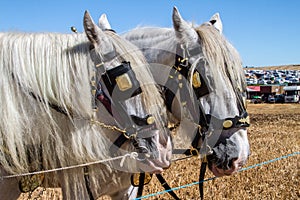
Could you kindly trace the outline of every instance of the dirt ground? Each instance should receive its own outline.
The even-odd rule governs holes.
[[[251,119],[251,126],[248,130],[251,149],[251,155],[245,167],[256,166],[231,176],[218,178],[204,183],[204,195],[205,199],[221,200],[226,199],[300,199],[300,194],[299,167],[300,169],[299,154],[280,159],[282,157],[296,152],[300,152],[300,104],[249,104],[248,109]],[[164,178],[167,180],[171,187],[178,187],[193,183],[198,181],[200,161],[197,157],[173,163],[171,167],[163,173]],[[199,194],[198,185],[193,185],[174,191],[182,199],[199,199]],[[143,194],[147,195],[163,191],[164,190],[155,177],[154,177],[150,184],[146,186]],[[59,190],[47,190],[42,194],[42,199],[61,199]],[[163,199],[165,200],[173,198],[167,193],[159,195],[156,195],[145,199],[157,200]],[[205,178],[209,178],[214,177],[212,173],[207,171]],[[258,166],[258,164],[278,158],[278,160]],[[24,199],[24,196],[18,199]]]

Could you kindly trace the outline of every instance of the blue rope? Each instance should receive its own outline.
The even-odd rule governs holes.
[[[189,187],[193,186],[194,185],[198,185],[200,183],[210,181],[215,179],[219,177],[212,177],[199,182],[199,181],[177,187],[171,188],[170,190],[166,190],[155,193],[150,194],[137,198],[133,199],[136,200],[152,197],[158,195],[160,195],[166,193],[170,191],[174,191]],[[293,156],[299,155],[300,153],[300,152],[293,152],[295,153],[288,154],[284,156],[283,156],[273,159],[260,163],[244,168],[240,169],[239,172],[244,171],[264,165],[277,161],[283,159]]]

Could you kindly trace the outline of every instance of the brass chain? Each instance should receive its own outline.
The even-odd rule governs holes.
[[[102,122],[97,121],[97,120],[92,119],[89,121],[93,124],[95,124],[103,128],[105,128],[110,130],[117,131],[123,134],[127,133],[126,132],[126,130],[124,129],[119,128],[113,125],[108,125]]]

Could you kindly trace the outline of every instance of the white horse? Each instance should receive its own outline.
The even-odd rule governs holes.
[[[1,98],[0,107],[2,114],[0,121],[0,199],[16,199],[22,192],[32,192],[37,186],[48,187],[61,187],[65,199],[85,199],[108,195],[115,199],[129,198],[125,194],[130,184],[131,173],[144,171],[155,173],[159,173],[170,164],[172,148],[169,130],[166,128],[167,124],[166,108],[164,102],[151,74],[147,63],[143,55],[135,46],[121,38],[112,31],[102,31],[93,21],[88,12],[84,14],[84,25],[85,33],[70,34],[48,33],[0,33],[0,84]],[[100,160],[110,160],[110,162],[82,167],[86,163],[96,162]],[[128,155],[132,157],[120,157],[124,160],[111,160],[116,156]],[[46,173],[33,175],[29,173],[42,171]]]
[[[213,16],[209,21],[199,26],[194,27],[191,23],[186,22],[179,13],[176,7],[173,8],[173,28],[141,27],[131,30],[123,35],[125,39],[129,40],[140,48],[143,52],[151,66],[152,73],[158,83],[165,86],[170,92],[166,93],[167,104],[169,104],[169,109],[180,123],[177,134],[183,139],[184,135],[190,138],[194,138],[198,133],[198,125],[200,125],[202,130],[199,134],[207,136],[203,140],[201,154],[206,154],[210,170],[217,176],[230,175],[238,171],[246,162],[250,153],[250,149],[246,129],[249,125],[249,118],[246,111],[244,98],[245,96],[246,86],[241,61],[237,51],[225,38],[222,33],[222,23],[218,13]],[[189,92],[180,94],[182,86],[186,86]],[[103,20],[101,29],[105,29],[105,22]],[[173,92],[176,97],[168,97]],[[182,143],[187,143],[185,139]]]

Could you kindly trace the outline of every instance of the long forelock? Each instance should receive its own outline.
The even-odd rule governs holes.
[[[231,83],[234,90],[238,88],[239,90],[244,91],[246,86],[243,74],[242,63],[241,59],[237,51],[227,39],[221,34],[212,26],[208,25],[202,25],[194,29],[197,31],[200,38],[202,49],[205,59],[208,63],[210,70],[215,70],[215,75],[219,72],[223,73],[223,76],[227,76],[229,80],[225,83],[231,86]]]

